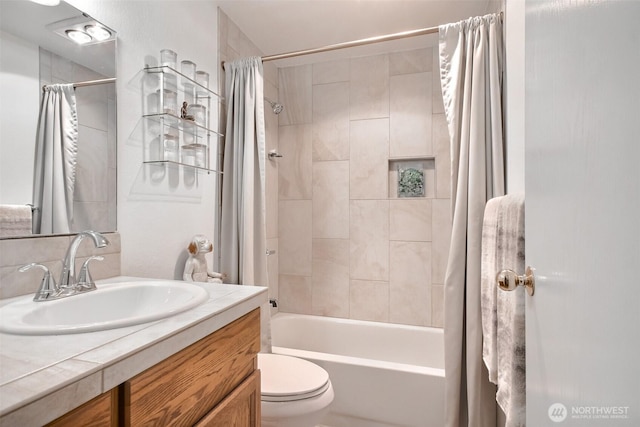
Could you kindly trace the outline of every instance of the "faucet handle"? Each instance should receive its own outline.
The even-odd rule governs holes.
[[[96,260],[100,261],[104,260],[104,256],[91,256],[84,262],[82,266],[79,274],[78,283],[78,288],[82,291],[88,291],[97,289],[95,284],[90,274],[89,269],[89,264],[92,260]]]
[[[37,267],[43,269],[45,273],[42,279],[40,286],[33,299],[35,301],[45,301],[55,296],[59,293],[59,289],[56,283],[49,270],[45,265],[37,263],[30,263],[19,268],[18,271],[22,273],[27,271],[32,268]]]

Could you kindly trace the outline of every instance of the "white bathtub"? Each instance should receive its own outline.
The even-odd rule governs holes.
[[[285,313],[277,313],[271,320],[273,352],[307,359],[321,366],[328,371],[335,391],[335,399],[323,424],[332,427],[387,427],[392,426],[441,427],[444,423],[444,354],[443,333],[441,329]]]

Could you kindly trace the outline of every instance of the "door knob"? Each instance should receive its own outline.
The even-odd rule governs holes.
[[[535,289],[534,269],[528,266],[525,271],[525,275],[517,275],[514,270],[507,269],[500,271],[496,276],[497,283],[500,289],[506,291],[512,291],[518,287],[516,286],[524,286],[530,296],[533,296]]]

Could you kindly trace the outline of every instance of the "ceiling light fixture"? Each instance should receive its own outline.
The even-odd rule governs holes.
[[[73,41],[78,44],[84,44],[88,43],[92,41],[92,37],[88,34],[82,31],[78,30],[66,30],[66,33],[67,37]]]
[[[80,45],[85,46],[101,43],[108,42],[115,40],[115,32],[96,20],[84,14],[45,25],[47,29],[63,37]]]
[[[98,41],[108,40],[112,35],[110,31],[99,25],[95,24],[85,25],[85,31],[92,37]]]

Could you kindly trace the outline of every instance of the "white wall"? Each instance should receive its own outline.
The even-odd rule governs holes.
[[[4,142],[11,141],[11,145],[7,143],[0,144],[0,194],[0,204],[26,204],[32,202],[33,162],[37,123],[31,120],[38,117],[40,88],[39,83],[39,50],[37,45],[0,31],[0,93],[6,94],[0,100],[0,140]]]
[[[524,0],[504,0],[505,17],[504,22],[505,47],[504,100],[505,122],[506,164],[506,175],[507,193],[524,192],[524,113],[524,86],[525,62],[524,57],[525,25]]]
[[[140,82],[141,72],[146,63],[155,64],[162,48],[168,48],[178,52],[178,60],[192,59],[200,69],[209,71],[211,86],[217,83],[217,11],[214,2],[194,1],[135,1],[109,2],[102,0],[69,0],[70,3],[116,30],[118,34],[117,49],[118,191],[118,228],[122,241],[122,274],[147,276],[157,278],[177,278],[181,276],[187,246],[193,234],[204,234],[214,239],[215,183],[216,175],[198,174],[197,188],[188,198],[180,197],[187,189],[181,176],[167,177],[149,185],[149,170],[143,167],[144,147],[136,136],[141,128],[140,119],[143,112],[143,93]],[[217,129],[217,104],[213,103],[211,114],[212,128]],[[212,144],[218,144],[214,137]]]

